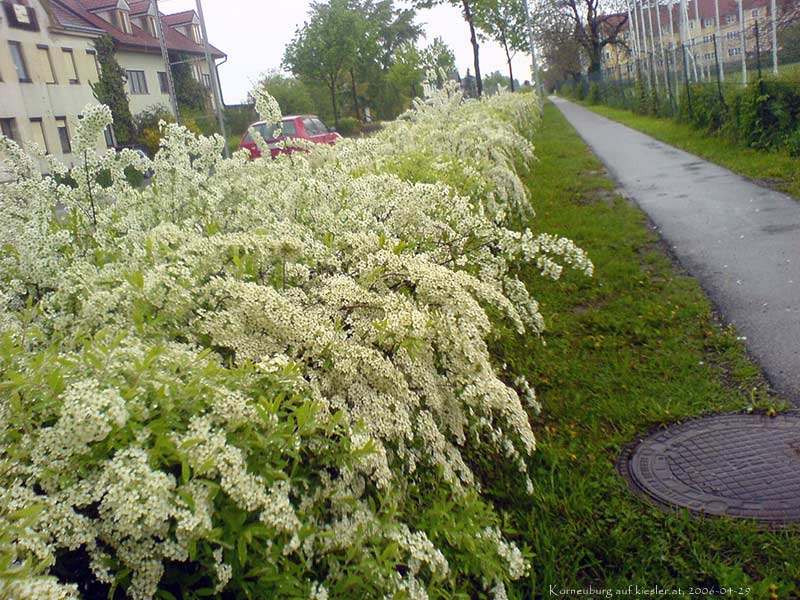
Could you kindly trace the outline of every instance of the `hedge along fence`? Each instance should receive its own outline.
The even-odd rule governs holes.
[[[687,122],[709,133],[720,135],[742,145],[759,149],[788,151],[792,156],[800,156],[800,83],[794,74],[782,78],[751,81],[745,89],[738,83],[691,83],[673,81],[671,90],[673,95],[669,103],[662,92],[660,99],[647,89],[644,81],[618,80],[601,77],[562,84],[559,90],[562,94],[591,103],[632,110],[641,114],[652,114]]]
[[[90,148],[111,119],[107,107],[87,107],[72,144],[83,161],[70,170],[52,161],[51,170],[72,187],[39,175],[32,160],[9,139],[0,139],[15,181],[0,188],[0,582],[0,597],[70,598],[121,595],[131,598],[449,598],[455,595],[505,597],[506,586],[530,568],[520,549],[506,539],[472,469],[489,455],[516,471],[521,487],[532,490],[525,459],[536,447],[528,417],[539,409],[525,376],[493,363],[486,344],[497,318],[535,335],[544,326],[536,302],[514,272],[519,263],[532,263],[548,277],[558,278],[564,263],[591,275],[592,262],[567,239],[506,228],[507,220],[531,216],[530,200],[518,174],[534,159],[530,136],[539,118],[533,95],[499,95],[483,101],[467,101],[448,87],[372,137],[251,162],[244,151],[223,160],[221,137],[202,138],[170,123],[153,162],[129,151],[95,155]],[[151,186],[141,189],[126,184],[124,169],[154,170]],[[279,118],[275,102],[265,95],[257,102],[263,119]],[[110,172],[110,184],[97,186],[97,173]]]

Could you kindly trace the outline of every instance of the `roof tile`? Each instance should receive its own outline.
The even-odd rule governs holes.
[[[97,5],[108,0],[51,0],[51,4],[57,17],[62,24],[80,25],[97,28],[111,35],[117,44],[123,47],[143,50],[147,52],[160,52],[160,44],[158,40],[132,22],[132,33],[128,34],[116,28],[111,24],[88,9],[88,4]],[[169,50],[197,54],[204,54],[204,47],[176,30],[166,22],[169,15],[162,15],[162,23],[166,44]],[[211,44],[210,48],[212,56],[220,58],[226,55]]]

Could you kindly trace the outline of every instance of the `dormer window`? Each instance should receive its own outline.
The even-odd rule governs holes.
[[[192,23],[194,24],[187,24],[184,29],[188,38],[194,41],[200,43],[201,39],[200,29],[198,24]]]
[[[145,17],[144,16],[143,21],[144,29],[153,37],[158,38],[158,33],[155,18],[149,15]]]
[[[129,11],[117,8],[113,10],[111,14],[112,18],[112,22],[115,27],[127,34],[132,34],[132,29],[129,15]]]
[[[9,27],[32,31],[39,31],[39,27],[35,10],[28,4],[27,0],[4,0],[2,3],[6,18],[7,18]]]

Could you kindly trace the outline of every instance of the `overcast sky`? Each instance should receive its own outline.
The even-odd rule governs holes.
[[[228,60],[219,69],[225,104],[241,103],[261,73],[280,67],[284,49],[294,35],[296,28],[306,21],[310,0],[202,0],[210,42],[228,54]],[[424,25],[427,42],[439,35],[454,51],[460,74],[465,75],[467,67],[474,74],[471,46],[469,40],[469,30],[458,9],[450,6],[441,6],[436,8],[418,12],[417,21]],[[486,74],[496,70],[506,73],[505,55],[499,45],[487,42],[480,45],[481,71]],[[522,81],[531,79],[529,55],[519,53],[512,62],[516,79]],[[159,0],[159,8],[164,14],[194,8],[196,0]]]

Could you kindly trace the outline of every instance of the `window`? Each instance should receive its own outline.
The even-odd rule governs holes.
[[[737,48],[729,48],[728,51],[728,55],[731,56],[735,56],[740,55],[742,51],[740,47],[735,47]]]
[[[136,95],[149,94],[144,71],[138,70],[128,70],[126,72],[128,80],[129,94]]]
[[[738,31],[730,31],[726,33],[726,39],[737,39],[739,38],[740,32]]]
[[[108,125],[104,130],[104,135],[105,141],[107,148],[113,148],[115,145],[113,134],[113,131],[111,125]]]
[[[732,24],[737,22],[737,18],[735,14],[730,14],[726,15],[726,23],[728,24]]]
[[[155,18],[152,16],[145,17],[146,31],[153,37],[158,38],[158,35]]]
[[[759,16],[759,9],[757,8],[752,10],[751,15],[754,18],[758,18]]]
[[[17,41],[9,41],[9,45],[13,62],[20,82],[31,82],[28,70],[24,58],[21,43]]]
[[[68,78],[70,84],[79,84],[79,78],[77,70],[77,66],[75,61],[74,54],[71,48],[62,48],[62,52]]]
[[[19,140],[17,133],[15,119],[13,118],[0,118],[0,133],[10,139],[17,141]]]
[[[4,1],[3,4],[4,11],[7,18],[9,27],[31,31],[39,31],[39,26],[37,20],[36,13],[33,8],[22,3],[16,2]]]
[[[689,20],[689,28],[692,29],[694,28],[694,20]]]
[[[208,88],[211,88],[212,83],[211,82],[211,78],[210,74],[207,74],[203,73],[202,76],[202,81],[204,85]]]
[[[52,84],[58,83],[57,82],[51,56],[47,45],[37,45],[37,48],[42,71],[45,73],[45,83]]]
[[[56,126],[61,146],[62,154],[68,154],[72,152],[66,117],[62,116],[63,117],[55,117]]]
[[[191,27],[191,36],[190,36],[194,41],[199,43],[202,39],[201,35],[200,28],[198,25],[194,24]]]
[[[317,128],[320,134],[325,134],[330,132],[329,128],[321,121],[318,119],[313,119],[313,121]]]
[[[116,9],[111,12],[113,26],[127,34],[132,34],[131,24],[128,11]]]
[[[703,27],[713,27],[714,25],[714,20],[710,18],[708,18],[703,20]]]
[[[704,43],[708,43],[713,41],[713,35],[704,35],[703,37],[703,41]]]
[[[31,118],[30,121],[32,132],[33,140],[46,154],[50,153],[46,140],[42,119],[40,118]]]
[[[316,123],[311,119],[305,118],[303,122],[306,132],[310,136],[318,135],[321,133],[318,129]]]
[[[97,78],[99,81],[101,69],[97,58],[97,54],[95,50],[88,49],[86,51],[87,55],[91,56]]]
[[[168,80],[166,72],[158,72],[159,87],[161,94],[169,94],[169,87]]]
[[[712,53],[706,53],[704,56],[705,60],[707,60],[709,61],[714,59],[714,54]]]

